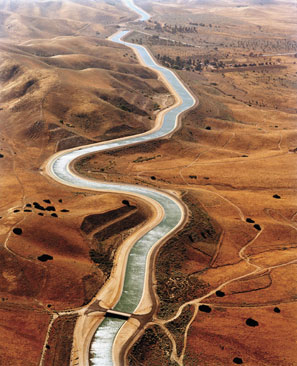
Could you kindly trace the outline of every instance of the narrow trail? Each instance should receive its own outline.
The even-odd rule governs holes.
[[[241,208],[234,203],[230,200],[219,193],[217,192],[213,186],[209,186],[213,189],[199,188],[201,187],[194,188],[196,187],[190,187],[193,189],[202,191],[206,192],[210,192],[220,198],[234,208],[238,213],[239,217],[242,222],[245,222],[245,216],[242,211]]]
[[[172,351],[171,358],[177,362],[179,366],[184,366],[183,362],[185,354],[187,342],[187,335],[190,328],[198,313],[200,305],[227,307],[233,306],[228,304],[228,305],[217,303],[213,304],[206,301],[209,297],[214,295],[218,291],[223,290],[223,288],[232,283],[249,277],[255,275],[270,273],[272,270],[287,266],[294,264],[297,264],[297,259],[295,259],[269,266],[265,266],[253,263],[251,262],[255,256],[250,256],[246,254],[248,248],[252,246],[261,235],[265,229],[263,225],[261,229],[246,245],[244,245],[238,253],[239,258],[243,261],[250,267],[252,267],[251,270],[246,273],[223,282],[199,298],[194,299],[183,304],[179,308],[176,312],[175,315],[168,319],[164,320],[156,318],[154,324],[162,325],[166,327],[166,324],[171,322],[177,319],[188,305],[193,305],[195,308],[195,313],[187,325],[184,335],[184,344],[182,353],[179,357],[176,352],[176,348],[174,345]],[[281,217],[282,223],[292,227],[295,231],[297,228],[291,220],[295,217],[295,213],[290,220],[281,214],[277,214]],[[242,220],[245,218],[240,208],[227,200],[234,207],[237,209]],[[278,221],[271,213],[272,209],[267,209],[266,212],[269,216],[278,222]],[[213,263],[219,252],[220,245],[219,244],[217,250],[213,258],[212,263]],[[224,232],[222,232],[220,242],[222,242],[224,237]],[[261,304],[254,304],[254,306],[261,306]],[[271,304],[276,306],[279,302]],[[238,305],[237,305],[233,307],[243,307]],[[266,303],[262,306],[269,306]]]
[[[47,349],[46,345],[47,346],[51,330],[52,327],[54,322],[58,317],[58,315],[57,314],[53,314],[50,321],[46,335],[45,340],[42,351],[40,359],[39,366],[43,366],[44,365],[44,361],[45,355]]]
[[[292,228],[296,231],[297,231],[297,223],[293,221],[295,215],[296,215],[295,213],[291,219],[291,220],[287,218],[282,214],[278,212],[274,212],[274,210],[268,208],[264,210],[268,216],[278,223],[280,222],[283,224]],[[277,218],[273,216],[274,214],[278,216],[280,219]]]
[[[264,229],[262,226],[261,231],[259,231],[256,235],[256,236],[243,247],[241,249],[239,252],[239,256],[242,260],[246,261],[249,265],[253,266],[257,269],[261,269],[261,267],[254,264],[250,263],[250,258],[249,256],[245,254],[245,252],[258,238],[262,233]]]
[[[185,179],[182,173],[182,171],[191,167],[192,166],[196,165],[197,163],[203,155],[215,149],[215,147],[209,147],[209,148],[199,153],[193,161],[187,165],[183,167],[179,170],[179,174],[182,179],[186,185],[190,185],[189,184]],[[227,128],[226,128],[219,134],[218,138],[220,138],[227,130]],[[231,136],[223,145],[222,147],[223,147],[235,136]],[[176,169],[176,168],[177,167],[173,168]]]
[[[220,303],[216,304],[209,303],[205,300],[216,293],[218,291],[222,289],[229,284],[234,282],[245,278],[255,274],[258,274],[265,271],[274,269],[297,263],[297,259],[284,263],[273,266],[266,267],[262,267],[253,265],[253,266],[257,267],[256,269],[243,275],[236,277],[224,282],[201,297],[187,302],[181,305],[177,312],[172,318],[164,320],[158,319],[151,323],[156,324],[166,326],[166,324],[175,320],[180,316],[184,308],[189,305],[193,305],[195,307],[195,311],[193,317],[187,325],[186,330],[184,334],[184,344],[183,351],[180,357],[177,356],[176,351],[176,347],[173,347],[172,358],[177,362],[179,366],[184,366],[183,359],[184,359],[187,342],[187,337],[188,331],[191,325],[195,319],[198,313],[200,305],[217,306],[224,307],[225,305]],[[170,339],[174,338],[172,335]],[[252,265],[250,262],[249,265]]]
[[[172,347],[171,360],[172,360],[178,363],[179,366],[181,366],[179,362],[179,358],[177,354],[177,346],[175,338],[167,328],[164,324],[160,323],[156,323],[164,332],[170,341],[172,345]]]
[[[174,316],[169,319],[164,320],[160,319],[157,319],[152,323],[155,324],[166,326],[166,324],[175,320],[180,316],[185,307],[192,304],[195,308],[195,312],[191,320],[187,325],[186,330],[184,334],[184,346],[183,351],[180,357],[177,357],[176,353],[176,349],[174,347],[172,354],[172,358],[177,362],[179,366],[184,366],[183,361],[185,353],[186,347],[188,330],[195,319],[197,315],[198,311],[200,305],[217,306],[224,307],[226,304],[214,303],[216,304],[209,303],[205,300],[216,293],[217,291],[221,290],[226,286],[236,281],[249,277],[253,275],[258,274],[269,272],[274,269],[284,267],[293,264],[297,264],[297,258],[287,262],[265,267],[251,263],[250,261],[251,257],[246,256],[244,253],[247,248],[254,243],[261,234],[262,229],[254,238],[241,249],[238,256],[250,266],[255,267],[255,269],[247,273],[240,276],[237,276],[220,284],[206,294],[198,298],[189,301],[181,305]],[[243,307],[238,305],[234,307]],[[268,306],[266,304],[262,306]]]
[[[185,355],[187,345],[188,333],[191,325],[195,319],[198,313],[198,305],[196,304],[194,304],[194,312],[192,317],[189,323],[187,324],[186,329],[184,335],[183,343],[184,343],[183,347],[182,352],[179,358],[179,365],[182,366],[183,366],[183,362]]]

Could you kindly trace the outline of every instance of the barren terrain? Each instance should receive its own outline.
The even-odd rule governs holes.
[[[142,132],[152,128],[157,111],[171,104],[173,99],[155,74],[140,66],[134,54],[128,49],[105,40],[102,35],[94,32],[73,32],[74,16],[83,18],[82,8],[94,17],[89,19],[90,27],[102,27],[108,36],[116,27],[110,29],[105,25],[113,20],[117,24],[123,13],[117,7],[97,2],[97,17],[92,8],[72,2],[46,4],[21,2],[13,4],[6,2],[0,7],[7,17],[2,25],[0,78],[1,86],[0,112],[1,116],[1,201],[0,226],[2,242],[1,253],[1,348],[1,364],[12,365],[38,365],[42,354],[47,365],[69,365],[74,316],[56,318],[59,311],[78,309],[88,304],[109,277],[116,249],[137,227],[141,227],[152,215],[151,209],[139,199],[113,194],[97,194],[63,187],[42,175],[40,168],[46,159],[56,151],[67,148],[128,135],[133,131]],[[51,27],[44,31],[47,17],[58,19],[51,22]],[[111,21],[104,15],[104,7],[111,15]],[[18,19],[13,27],[9,26],[11,19]],[[66,332],[65,339],[57,341]],[[55,22],[59,25],[58,29],[52,26]],[[71,15],[72,21],[64,21]],[[69,26],[69,31],[60,25]]]
[[[134,183],[177,192],[189,209],[189,219],[183,230],[162,245],[156,259],[153,286],[158,306],[150,319],[145,318],[144,330],[127,347],[127,365],[203,365],[296,366],[296,231],[297,227],[296,190],[296,51],[295,3],[291,1],[247,1],[244,5],[230,0],[218,3],[213,1],[136,2],[154,16],[146,24],[134,22],[129,40],[147,45],[159,62],[174,69],[199,100],[199,105],[184,117],[179,131],[171,138],[84,158],[74,166],[81,175],[106,181]],[[1,238],[0,365],[69,365],[76,316],[71,313],[89,303],[109,277],[116,251],[128,237],[152,220],[153,210],[139,199],[108,193],[97,194],[61,186],[41,174],[40,167],[49,156],[59,150],[143,132],[153,127],[156,113],[173,103],[173,98],[155,74],[140,65],[131,50],[105,40],[119,25],[137,18],[120,3],[83,1],[15,2],[1,1],[0,59],[1,96],[0,102],[1,144],[0,148],[1,192],[0,232]]]
[[[112,160],[112,165],[104,168],[106,181],[121,181],[180,191],[191,213],[190,222],[178,236],[168,241],[160,250],[156,265],[156,292],[160,305],[142,337],[138,338],[128,356],[129,364],[216,365],[242,364],[251,365],[296,365],[296,284],[294,280],[296,269],[296,102],[296,40],[291,15],[293,3],[281,2],[268,4],[254,3],[242,8],[225,2],[219,7],[189,3],[166,5],[162,3],[151,3],[145,9],[157,15],[143,27],[135,25],[135,33],[129,36],[128,40],[148,45],[156,57],[167,66],[175,68],[181,78],[199,98],[200,104],[184,118],[182,128],[170,139],[90,157],[89,161],[76,166],[81,173],[102,179],[97,167],[102,167],[107,158]],[[170,326],[174,321],[180,322],[183,326]],[[258,15],[259,8],[264,15],[262,22]],[[188,29],[197,27],[197,33]],[[238,22],[244,18],[244,26]],[[187,308],[185,315],[179,313]],[[276,19],[275,13],[282,15]]]

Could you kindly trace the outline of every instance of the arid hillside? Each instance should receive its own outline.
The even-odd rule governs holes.
[[[31,1],[17,0],[13,1],[7,0],[1,0],[0,5],[0,15],[1,19],[0,32],[0,38],[23,39],[31,39],[36,38],[40,39],[51,38],[59,36],[75,36],[82,35],[104,37],[115,32],[117,24],[136,18],[134,14],[129,12],[127,8],[120,2],[106,1],[93,1],[89,0],[73,1],[69,0],[57,1]]]
[[[128,348],[127,361],[128,365],[212,366],[242,364],[249,366],[296,366],[296,232],[297,228],[296,175],[297,134],[296,129],[296,3],[292,0],[249,0],[242,5],[235,1],[142,1],[135,1],[154,16],[146,23],[129,23],[134,31],[127,39],[147,45],[159,62],[175,71],[199,100],[199,104],[183,117],[181,127],[171,138],[83,158],[74,165],[79,174],[105,181],[132,183],[169,190],[179,196],[188,207],[189,218],[184,228],[161,247],[156,259],[154,290],[158,305],[152,317]],[[32,365],[59,366],[69,365],[76,314],[70,311],[87,306],[109,277],[117,250],[123,241],[149,221],[155,214],[147,204],[130,196],[90,192],[62,186],[42,174],[41,166],[54,152],[68,148],[143,132],[153,127],[157,112],[173,103],[173,98],[154,73],[141,66],[131,50],[105,40],[122,24],[137,17],[119,2],[107,1],[0,1],[0,167],[1,171],[0,246],[0,365]]]
[[[143,334],[138,336],[128,355],[128,365],[160,365],[209,366],[242,364],[250,366],[296,366],[296,348],[296,269],[297,261],[296,242],[297,238],[296,161],[297,134],[296,129],[296,25],[292,15],[295,2],[283,1],[249,1],[244,7],[234,2],[147,2],[141,1],[139,5],[147,4],[146,9],[156,15],[143,26],[136,24],[129,39],[148,46],[161,63],[175,70],[198,98],[200,104],[185,116],[181,128],[172,138],[95,156],[77,165],[77,169],[83,174],[104,179],[99,169],[108,158],[112,163],[104,166],[105,180],[136,183],[179,192],[190,210],[190,219],[184,230],[165,244],[160,250],[156,263],[156,295],[159,306]]]
[[[150,219],[152,215],[151,209],[140,200],[116,194],[99,194],[63,187],[41,174],[41,166],[55,151],[145,131],[153,126],[156,113],[159,109],[171,104],[173,100],[155,74],[140,66],[134,54],[128,49],[103,39],[105,35],[115,32],[117,24],[124,20],[128,13],[126,8],[102,2],[55,2],[2,1],[1,5],[0,116],[0,133],[1,205],[0,212],[1,260],[0,279],[1,286],[0,307],[0,340],[1,344],[0,365],[38,365],[42,356],[46,361],[46,365],[68,365],[70,356],[75,316],[70,314],[64,316],[63,311],[79,308],[89,303],[110,275],[115,251],[125,238]],[[106,26],[111,23],[115,23],[110,29]]]
[[[52,40],[42,40],[28,41],[21,44],[1,44],[2,56],[0,74],[2,82],[1,101],[2,113],[13,113],[8,117],[14,119],[13,126],[18,134],[22,134],[35,139],[46,130],[50,142],[55,141],[59,143],[58,149],[70,147],[86,142],[94,142],[131,134],[131,130],[138,132],[142,132],[152,127],[155,113],[163,99],[165,106],[168,101],[168,92],[157,79],[156,75],[138,64],[135,56],[125,48],[104,40],[82,37],[59,37]],[[27,118],[25,125],[20,116],[30,115],[30,122]]]

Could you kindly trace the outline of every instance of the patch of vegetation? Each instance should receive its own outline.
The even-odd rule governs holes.
[[[70,362],[71,353],[73,340],[73,334],[76,321],[78,315],[66,315],[64,316],[59,316],[54,322],[50,331],[47,347],[44,360],[44,364],[48,366],[69,366]]]
[[[133,346],[128,355],[128,362],[129,366],[140,366],[138,365],[147,366],[177,366],[176,362],[170,360],[170,356],[172,351],[172,347],[171,343],[168,338],[162,330],[157,326],[153,326],[146,329],[144,333]]]
[[[168,318],[178,309],[180,305],[195,298],[202,296],[208,290],[209,285],[197,277],[186,272],[186,263],[193,260],[190,249],[192,249],[193,241],[197,244],[195,248],[199,250],[199,242],[215,248],[220,236],[219,230],[216,226],[215,222],[197,205],[197,201],[193,195],[188,193],[183,199],[187,205],[191,213],[189,220],[183,230],[172,238],[161,248],[156,261],[157,294],[158,294],[160,301],[158,316],[164,318]],[[206,269],[211,260],[211,256],[208,263],[204,264]]]
[[[254,224],[256,225],[253,225],[256,230],[261,231],[261,226],[258,224]]]
[[[211,307],[210,307],[207,305],[200,305],[199,307],[199,311],[207,313],[210,313],[212,311]]]
[[[174,335],[176,343],[177,353],[180,357],[183,347],[184,343],[184,336],[187,325],[188,325],[192,318],[194,313],[194,307],[191,305],[187,305],[183,310],[179,317],[176,319],[166,324],[166,326],[170,332]]]
[[[237,357],[236,356],[233,360],[233,363],[236,364],[242,364],[243,362],[241,358]]]
[[[87,275],[82,278],[84,293],[84,301],[82,305],[82,306],[88,304],[94,296],[95,296],[102,284],[102,282],[98,273],[94,272]]]
[[[101,226],[105,225],[109,222],[113,220],[119,219],[121,216],[125,215],[131,211],[136,210],[136,206],[131,205],[127,205],[124,201],[127,201],[123,199],[123,203],[125,206],[99,214],[95,214],[86,216],[83,221],[80,227],[80,228],[85,234],[89,234],[97,228],[97,229]]]
[[[146,161],[153,160],[159,157],[161,157],[161,155],[155,155],[157,156],[149,157],[143,157],[141,156],[134,160],[133,163],[140,163]]]
[[[16,64],[17,65],[9,65],[2,67],[0,74],[0,80],[4,82],[8,81],[9,80],[15,76],[21,71],[20,66]]]
[[[98,243],[101,243],[106,240],[113,236],[125,231],[133,228],[142,223],[146,218],[145,214],[144,214],[138,210],[136,212],[132,212],[128,217],[126,217],[119,221],[115,222],[99,231],[94,235],[94,237]],[[133,210],[133,206],[129,207],[129,208]]]
[[[146,116],[147,112],[146,111],[139,108],[135,105],[130,103],[122,97],[120,96],[116,96],[108,94],[99,94],[98,97],[99,97],[106,102],[107,102],[120,109],[126,112],[140,114],[138,115]]]
[[[278,199],[282,198],[277,194],[276,194],[272,196],[274,197],[272,198]]]
[[[125,105],[118,105],[118,109],[119,108],[124,111],[130,112],[131,114],[132,110],[132,109]]]
[[[124,155],[127,155],[139,153],[152,153],[161,148],[162,145],[167,143],[167,141],[161,140],[157,140],[155,141],[149,141],[146,143],[123,148],[104,152],[103,154],[106,155],[111,155],[116,157],[120,157]]]
[[[42,262],[45,262],[49,260],[53,260],[53,257],[50,255],[46,254],[42,254],[42,255],[37,257],[38,260]]]
[[[258,321],[255,320],[251,318],[248,318],[246,321],[246,325],[250,326],[251,327],[255,327],[259,325]]]
[[[173,267],[174,268],[167,268],[168,273],[159,273],[157,277],[158,282],[157,293],[160,299],[160,304],[158,316],[162,318],[168,318],[174,314],[182,304],[200,296],[209,288],[208,284],[200,280],[196,277],[191,277],[185,274]],[[181,252],[178,252],[175,247],[173,251],[169,256],[174,257],[181,255],[184,261],[186,256]],[[179,265],[180,259],[175,258],[173,265]]]
[[[89,155],[80,159],[76,162],[75,163],[75,168],[78,172],[81,168],[82,170],[86,165],[86,168],[88,164],[92,158],[93,157]]]
[[[89,255],[93,262],[96,263],[103,272],[107,279],[110,275],[116,250],[123,240],[123,236],[140,224],[145,221],[146,215],[138,210],[137,211],[136,206],[130,205],[126,205],[119,209],[110,211],[107,213],[89,216],[83,222],[82,226],[85,233],[89,233],[97,227],[98,231],[93,235],[92,246],[94,248],[90,250]],[[102,225],[107,224],[115,218],[120,218],[122,215],[130,213],[130,215],[110,224],[105,226],[100,231],[99,226]]]
[[[200,364],[200,363],[197,357],[196,356],[196,355],[186,353],[184,357],[184,365],[189,366],[196,366]]]
[[[91,259],[94,263],[98,264],[101,270],[102,270],[106,277],[109,277],[113,264],[113,257],[109,250],[108,252],[99,249],[95,250],[96,249],[91,249],[89,253]]]
[[[21,235],[22,233],[22,229],[20,228],[14,228],[13,231],[14,234],[17,235]]]

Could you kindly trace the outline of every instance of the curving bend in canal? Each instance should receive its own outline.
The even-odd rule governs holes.
[[[63,184],[79,188],[100,191],[109,191],[140,195],[156,201],[162,206],[164,213],[162,221],[139,239],[132,248],[128,256],[122,293],[113,310],[125,313],[133,313],[140,302],[144,290],[146,263],[148,254],[152,247],[181,224],[183,217],[183,212],[181,206],[175,198],[164,192],[137,185],[115,184],[91,180],[77,175],[71,170],[70,166],[73,161],[86,155],[130,145],[142,143],[166,136],[174,131],[177,127],[179,115],[190,108],[195,104],[195,99],[173,72],[157,64],[145,47],[128,43],[122,40],[129,30],[121,31],[110,37],[111,41],[124,44],[134,50],[144,65],[160,73],[181,101],[174,107],[169,109],[163,114],[160,126],[146,133],[101,143],[64,151],[57,154],[50,160],[46,169],[53,178]],[[101,366],[118,366],[113,363],[112,349],[114,340],[125,320],[109,317],[104,319],[96,331],[91,344],[90,365]],[[134,4],[132,0],[124,0],[125,4],[140,15],[139,20],[147,20],[150,16]]]

